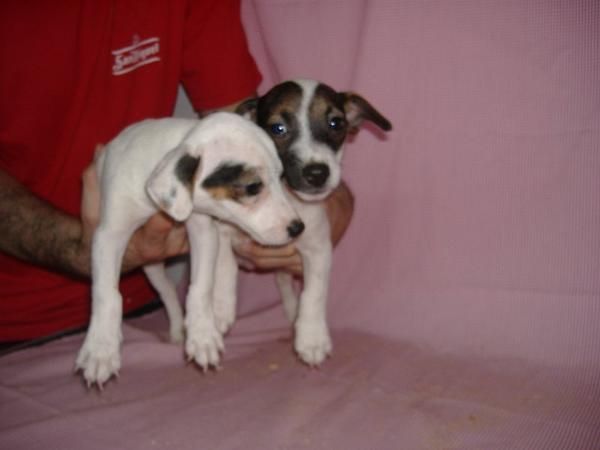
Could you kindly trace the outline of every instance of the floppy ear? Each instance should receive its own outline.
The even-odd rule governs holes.
[[[200,163],[200,157],[191,155],[186,146],[180,145],[166,154],[153,171],[146,183],[146,192],[159,208],[178,221],[182,221],[188,218],[192,211],[193,207],[192,197],[194,177]]]
[[[235,112],[240,115],[255,122],[256,120],[256,114],[258,102],[258,98],[251,98],[244,101],[237,106]]]
[[[352,92],[346,92],[342,94],[344,97],[344,109],[350,128],[350,133],[356,133],[364,120],[368,120],[376,125],[384,131],[390,131],[392,127],[391,123],[370,104],[369,102],[359,95]]]

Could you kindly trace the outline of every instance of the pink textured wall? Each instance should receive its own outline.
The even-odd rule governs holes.
[[[386,137],[366,129],[346,149],[344,174],[358,201],[352,227],[336,253],[330,313],[332,323],[430,344],[439,349],[488,355],[510,355],[552,363],[599,364],[600,353],[600,6],[594,1],[499,1],[314,1],[256,0],[244,2],[244,15],[254,53],[265,76],[263,89],[284,78],[305,77],[319,78],[339,89],[352,89],[364,95],[394,123],[394,130]],[[266,293],[263,281],[248,280],[242,298],[258,298]]]

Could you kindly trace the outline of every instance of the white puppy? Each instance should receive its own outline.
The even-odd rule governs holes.
[[[223,347],[222,337],[215,325],[212,307],[214,272],[218,249],[218,233],[211,217],[232,223],[265,245],[283,245],[301,233],[304,226],[283,192],[280,182],[282,166],[273,143],[265,132],[248,120],[231,113],[215,113],[202,120],[174,119],[147,120],[130,126],[109,143],[97,161],[102,197],[99,226],[94,234],[92,252],[92,316],[88,332],[76,362],[89,386],[96,382],[100,386],[120,369],[122,299],[118,290],[121,262],[127,243],[134,231],[159,209],[178,221],[185,221],[191,252],[191,283],[186,302],[186,354],[203,368],[217,364]],[[163,298],[171,323],[171,335],[174,340],[182,339],[183,331],[183,318],[173,285],[164,277],[164,267],[159,263],[146,268],[146,273]]]
[[[238,108],[238,112],[255,120],[273,139],[283,164],[288,197],[306,225],[306,230],[296,241],[303,263],[303,288],[298,302],[291,275],[281,272],[276,275],[286,314],[295,327],[295,349],[301,359],[310,366],[320,365],[331,351],[332,347],[326,319],[326,305],[332,256],[332,247],[329,223],[323,201],[340,183],[343,145],[348,135],[357,132],[363,121],[368,120],[387,132],[392,128],[390,122],[360,96],[351,92],[337,92],[329,86],[314,80],[296,80],[284,82],[275,86],[260,98],[247,101]],[[236,300],[235,280],[237,268],[229,246],[222,244],[236,236],[230,227],[219,227],[221,244],[214,298],[214,309],[217,325],[223,334],[235,320]]]

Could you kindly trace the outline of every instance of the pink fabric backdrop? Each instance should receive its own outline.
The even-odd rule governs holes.
[[[192,366],[184,366],[181,350],[160,340],[167,327],[161,313],[130,322],[126,325],[122,376],[102,393],[86,392],[78,378],[69,375],[82,335],[0,358],[0,448],[351,449],[600,449],[600,3],[592,0],[531,1],[246,0],[243,13],[252,48],[265,77],[261,91],[284,78],[311,77],[362,94],[393,122],[394,129],[387,137],[370,128],[361,132],[346,149],[344,177],[357,197],[353,225],[335,253],[329,316],[333,328],[334,356],[318,371],[308,370],[294,359],[286,323],[270,276],[243,276],[240,290],[240,318],[228,339],[223,371],[203,376]]]

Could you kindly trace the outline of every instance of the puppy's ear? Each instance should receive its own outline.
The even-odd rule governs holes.
[[[250,98],[240,103],[236,108],[235,113],[240,115],[255,122],[256,120],[256,114],[258,103],[258,98]]]
[[[384,131],[390,131],[392,127],[391,123],[366,100],[358,94],[351,92],[346,92],[342,94],[344,97],[344,109],[350,128],[350,133],[356,133],[364,120],[368,120],[376,125]]]
[[[188,218],[193,209],[192,194],[195,175],[200,165],[200,156],[192,156],[187,147],[182,145],[168,152],[159,163],[150,176],[146,184],[146,190],[148,194],[158,207],[174,219],[178,221],[182,221]]]

